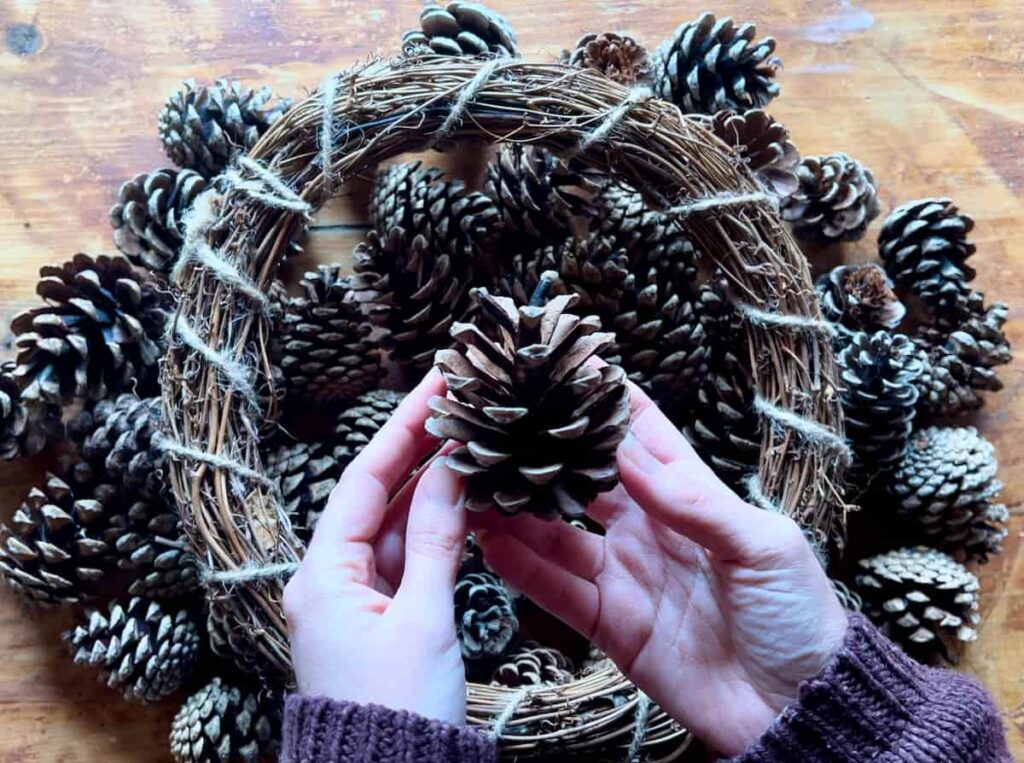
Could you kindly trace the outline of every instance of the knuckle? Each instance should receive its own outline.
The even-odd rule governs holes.
[[[465,541],[463,534],[451,528],[447,528],[434,525],[428,525],[410,529],[407,540],[408,547],[414,553],[433,558],[449,558],[456,554],[461,554]]]

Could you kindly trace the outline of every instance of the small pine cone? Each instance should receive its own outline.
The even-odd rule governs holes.
[[[897,208],[887,217],[879,236],[879,252],[887,271],[897,286],[908,289],[920,297],[940,320],[955,319],[969,311],[970,288],[965,284],[974,279],[975,271],[965,262],[977,249],[967,238],[974,225],[973,219],[961,213],[949,198],[928,198],[907,203]]]
[[[911,656],[924,663],[957,662],[960,644],[977,639],[975,627],[978,623],[978,579],[961,564],[942,552],[922,547],[897,550],[859,561],[860,572],[855,579],[855,589],[863,597],[865,614],[891,639]]]
[[[171,94],[159,116],[159,135],[168,156],[178,167],[193,170],[209,179],[221,173],[236,154],[251,149],[269,127],[291,107],[291,99],[279,99],[276,104],[270,106],[271,90],[265,87],[257,91],[243,86],[237,81],[219,79],[212,85],[196,86],[193,80],[185,81],[182,89]]]
[[[863,236],[869,223],[879,214],[880,210],[874,178],[869,169],[843,153],[834,153],[829,155],[804,157],[797,169],[798,187],[791,195],[783,199],[781,211],[783,218],[792,223],[794,234],[801,238],[830,242],[856,240]]]
[[[67,263],[41,268],[37,292],[48,304],[21,313],[13,319],[11,326],[18,349],[16,375],[22,388],[22,397],[26,402],[61,404],[76,398],[97,400],[135,386],[147,389],[154,384],[168,312],[169,296],[151,275],[133,265],[123,256],[77,254]]]
[[[764,186],[780,197],[785,197],[796,191],[798,184],[796,169],[800,162],[799,152],[791,140],[788,129],[762,109],[752,109],[742,113],[726,110],[716,113],[710,122],[710,129],[716,136],[736,152]]]
[[[569,66],[597,71],[622,85],[630,86],[642,79],[646,79],[650,72],[650,63],[646,48],[629,36],[612,32],[606,32],[599,34],[588,34],[581,38],[572,51],[563,51],[559,62]]]
[[[569,682],[573,679],[572,665],[566,656],[556,649],[542,646],[536,642],[524,641],[518,648],[505,657],[502,663],[493,673],[490,682],[492,686],[504,686],[510,688],[519,688],[525,686],[556,685]]]
[[[776,43],[770,36],[755,43],[756,27],[752,24],[735,25],[730,18],[717,19],[712,13],[704,13],[698,19],[679,26],[671,38],[663,42],[654,53],[652,63],[653,88],[656,96],[673,103],[684,113],[701,113],[711,115],[723,109],[742,111],[764,106],[779,94],[779,85],[773,81],[781,63],[774,55]]]
[[[221,597],[212,598],[207,596],[206,629],[210,651],[219,658],[231,661],[243,675],[264,676],[275,676],[273,666],[264,656],[254,642],[253,628],[237,622],[232,610]]]
[[[840,369],[840,382],[843,388],[841,399],[846,421],[846,433],[854,454],[854,470],[869,476],[893,466],[903,455],[911,432],[918,394],[916,379],[921,372],[920,358],[913,343],[904,335],[879,331],[872,334],[861,332],[856,333],[837,358]]]
[[[10,460],[39,453],[49,441],[61,439],[64,430],[61,420],[61,411],[58,406],[44,403],[26,403],[15,375],[16,366],[14,362],[8,361],[0,364],[0,460]]]
[[[329,443],[319,442],[312,443],[287,441],[270,447],[263,453],[263,464],[266,476],[279,486],[284,502],[284,507],[300,537],[308,540],[322,511],[327,498],[339,479],[343,468],[332,455]]]
[[[824,317],[846,335],[860,331],[870,332],[895,329],[902,321],[907,311],[893,290],[892,285],[885,273],[879,266],[873,264],[837,266],[817,279],[816,286],[819,303]]]
[[[130,392],[93,402],[68,422],[67,430],[69,438],[76,442],[83,457],[96,472],[106,473],[106,480],[117,483],[130,492],[150,501],[172,500],[166,480],[166,452],[157,444],[159,424],[162,418],[162,403],[159,397],[140,399]]]
[[[420,29],[407,32],[402,39],[402,48],[407,54],[429,52],[442,55],[518,57],[516,34],[504,16],[480,3],[455,0],[444,5],[427,5],[420,14]]]
[[[113,544],[108,538],[110,520],[103,502],[93,497],[76,497],[71,485],[53,474],[47,474],[43,488],[31,488],[7,525],[0,529],[0,570],[12,588],[34,600],[45,603],[77,603],[96,594],[96,584],[116,566]]]
[[[156,272],[167,273],[172,269],[178,257],[183,240],[185,214],[199,195],[208,188],[208,181],[192,170],[161,169],[148,173],[140,174],[122,185],[118,193],[118,202],[111,209],[109,214],[115,244],[119,250],[134,262]]]
[[[171,753],[176,763],[227,763],[237,761],[255,763],[276,754],[280,744],[281,724],[281,708],[279,699],[258,688],[225,682],[221,677],[215,678],[186,699],[172,722],[169,740]]]
[[[341,265],[319,265],[315,271],[307,272],[299,283],[304,295],[286,300],[279,320],[273,350],[273,358],[283,372],[289,394],[314,405],[323,405],[351,399],[377,386],[384,375],[382,347],[370,337],[373,328],[366,320],[349,278],[341,275]]]
[[[516,247],[526,248],[562,239],[570,235],[571,218],[592,215],[591,199],[596,191],[596,185],[586,172],[576,167],[574,163],[561,160],[550,151],[541,147],[515,144],[504,144],[487,167],[484,191],[493,200],[500,212],[505,230],[515,235]]]
[[[545,306],[516,307],[511,299],[491,296],[484,288],[475,292],[484,313],[494,324],[499,338],[493,341],[476,325],[457,323],[451,331],[462,348],[438,351],[436,362],[447,380],[450,398],[433,397],[427,429],[434,436],[463,443],[446,458],[450,468],[467,477],[466,507],[479,512],[495,506],[503,515],[527,512],[546,518],[579,517],[598,493],[613,488],[619,479],[614,454],[628,427],[629,407],[624,371],[617,366],[593,367],[585,361],[610,346],[614,335],[599,332],[600,321],[594,316],[582,319],[565,312],[579,300],[575,295],[556,296]],[[536,297],[544,298],[542,285]]]
[[[615,249],[623,249],[634,267],[640,264],[659,264],[666,261],[685,263],[688,272],[695,272],[697,252],[677,222],[666,219],[664,215],[649,206],[638,191],[617,183],[606,183],[593,202],[596,211],[597,233]]]
[[[959,560],[987,559],[988,554],[999,552],[1007,531],[1004,525],[1007,513],[1006,507],[992,502],[1003,486],[995,479],[997,468],[994,446],[973,427],[931,427],[918,431],[911,439],[906,452],[891,477],[890,490],[899,499],[899,511],[922,536],[920,540],[949,553]]]
[[[478,660],[498,657],[503,654],[517,634],[519,625],[511,593],[498,577],[488,572],[468,574],[457,581],[454,592],[456,629],[463,655],[467,660]]]
[[[343,471],[385,424],[405,397],[405,393],[382,389],[365,393],[354,400],[352,405],[340,414],[334,431],[333,456]]]
[[[112,602],[105,613],[96,609],[88,610],[82,623],[64,634],[76,664],[88,664],[98,669],[109,687],[121,690],[127,700],[146,703],[160,700],[178,690],[190,678],[198,659],[200,644],[199,630],[188,611],[183,609],[165,611],[159,603],[134,596],[127,604]]]

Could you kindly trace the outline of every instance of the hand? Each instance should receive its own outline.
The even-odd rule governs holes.
[[[397,498],[389,503],[389,498],[437,443],[426,435],[427,399],[444,391],[440,375],[433,371],[402,403],[388,422],[348,467],[332,493],[299,569],[285,588],[283,600],[299,694],[363,703],[374,703],[458,725],[465,724],[465,669],[454,625],[453,588],[466,533],[461,480],[446,468],[428,468],[421,472],[410,502]]]
[[[617,453],[622,484],[597,500],[588,513],[607,530],[604,538],[561,522],[547,522],[528,516],[473,515],[472,524],[482,527],[477,536],[488,563],[509,583],[597,644],[630,678],[675,719],[727,756],[737,755],[759,738],[786,705],[795,700],[799,683],[820,673],[842,642],[848,621],[808,543],[793,520],[747,505],[715,477],[682,436],[638,387],[631,387],[633,417],[630,432]]]

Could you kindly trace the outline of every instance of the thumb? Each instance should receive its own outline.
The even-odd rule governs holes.
[[[436,612],[450,612],[453,605],[454,584],[464,548],[466,532],[466,519],[463,504],[463,486],[461,477],[444,466],[444,458],[439,458],[434,461],[420,479],[411,502],[405,540],[405,568],[401,583],[395,597],[396,601],[405,600]]]

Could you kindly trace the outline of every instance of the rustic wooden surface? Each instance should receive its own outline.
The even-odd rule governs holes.
[[[1018,0],[936,3],[931,0],[776,0],[666,3],[642,0],[492,1],[515,25],[527,57],[548,59],[588,30],[625,29],[652,46],[678,23],[706,9],[756,23],[776,37],[786,66],[780,77],[783,95],[772,109],[791,129],[804,154],[841,149],[868,163],[879,180],[884,209],[914,197],[949,194],[977,219],[979,284],[1012,306],[1010,332],[1018,348],[1024,348],[1024,222],[1022,128],[1024,121],[1024,19]],[[0,94],[0,320],[32,302],[37,268],[81,250],[95,252],[111,249],[106,214],[120,181],[166,163],[155,135],[155,118],[163,98],[184,78],[226,75],[273,86],[286,96],[299,97],[328,73],[376,51],[392,51],[402,31],[414,24],[420,3],[413,0],[350,1],[92,2],[86,0],[10,0],[0,4]],[[0,599],[0,761],[165,760],[165,734],[175,703],[142,709],[126,706],[87,671],[70,665],[57,634],[70,622],[66,612],[30,612],[4,590]],[[1024,412],[1019,399],[1024,380],[1021,362],[1002,372],[1007,383],[976,422],[996,441],[1013,518],[1007,553],[984,569],[983,626],[964,666],[992,690],[1007,716],[1008,732],[1018,756],[1024,756],[1024,474]],[[352,206],[342,202],[325,215],[306,260],[345,257],[359,233],[349,228]],[[19,464],[0,467],[0,500],[6,517],[41,464]],[[844,251],[849,258],[870,258],[877,221],[869,239]]]

